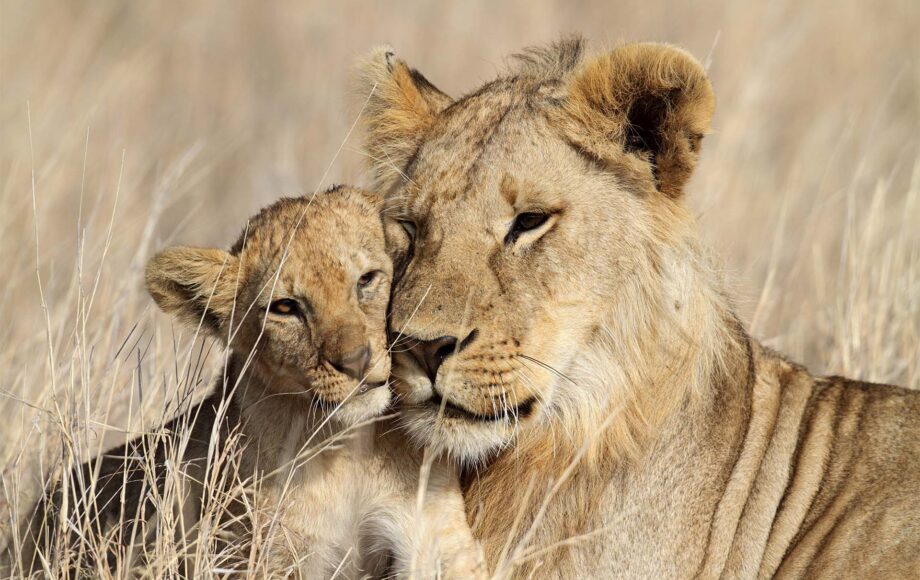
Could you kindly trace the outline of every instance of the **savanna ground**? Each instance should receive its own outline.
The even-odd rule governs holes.
[[[282,194],[310,193],[336,182],[368,183],[358,133],[352,130],[362,98],[350,98],[349,69],[356,56],[386,42],[449,94],[458,95],[492,76],[509,53],[571,31],[582,31],[596,49],[620,40],[658,39],[684,46],[706,63],[719,101],[713,131],[704,144],[702,162],[688,190],[704,235],[721,258],[736,291],[738,308],[755,335],[819,372],[920,387],[920,43],[920,4],[914,1],[647,2],[351,2],[26,2],[0,0],[0,262],[4,271],[0,294],[0,546],[16,531],[46,475],[64,459],[79,458],[155,425],[177,405],[178,394],[205,389],[222,355],[157,313],[142,286],[142,266],[154,251],[172,243],[227,246],[250,214]],[[168,570],[180,549],[165,538],[152,553]]]

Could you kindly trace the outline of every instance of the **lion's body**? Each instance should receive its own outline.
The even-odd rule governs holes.
[[[578,39],[524,53],[510,73],[454,101],[385,49],[364,63],[368,148],[379,188],[406,232],[391,304],[391,325],[407,335],[408,349],[393,356],[407,427],[416,440],[459,457],[466,466],[465,495],[470,519],[494,573],[519,577],[716,578],[898,576],[920,571],[920,393],[835,379],[817,379],[758,344],[741,327],[681,198],[714,110],[714,94],[702,66],[684,51],[663,45],[629,44],[587,58]]]
[[[406,453],[400,436],[387,421],[378,424],[391,399],[386,382],[390,368],[384,325],[392,263],[386,253],[380,198],[360,190],[340,188],[317,197],[281,200],[256,216],[231,251],[173,247],[152,258],[147,269],[148,289],[163,309],[211,334],[229,346],[229,358],[209,397],[160,428],[82,465],[37,509],[34,546],[61,569],[47,571],[53,574],[120,566],[123,575],[147,549],[143,547],[165,529],[184,537],[183,574],[198,575],[199,557],[213,550],[207,562],[262,577],[343,578],[415,573],[430,575],[442,568],[456,577],[479,573],[482,562],[466,521],[456,470],[442,462],[431,465],[426,487],[420,484],[422,456]],[[83,561],[62,561],[51,556],[58,550],[66,554],[87,553]],[[356,347],[364,356],[359,369],[350,353]],[[40,558],[26,557],[38,567]]]
[[[542,547],[559,546],[519,565],[516,573],[524,577],[532,570],[555,577],[686,578],[805,578],[912,577],[920,565],[920,452],[920,397],[915,393],[894,387],[854,382],[841,378],[819,379],[751,341],[751,356],[743,355],[705,398],[686,402],[658,428],[644,454],[636,459],[583,461],[549,503],[530,542],[535,552]],[[507,532],[521,513],[536,514],[544,499],[543,489],[561,475],[567,463],[562,457],[546,457],[546,449],[517,449],[494,462],[466,492],[473,519],[481,517],[480,535],[493,566],[507,543]],[[519,503],[521,483],[540,473],[528,507]],[[527,531],[531,519],[526,517],[520,528]]]

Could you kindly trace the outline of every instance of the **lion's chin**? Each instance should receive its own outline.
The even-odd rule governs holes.
[[[445,414],[429,406],[415,406],[401,409],[402,422],[411,437],[416,444],[429,447],[436,453],[446,455],[468,465],[480,464],[488,460],[509,444],[514,437],[516,424],[511,420],[475,421]]]

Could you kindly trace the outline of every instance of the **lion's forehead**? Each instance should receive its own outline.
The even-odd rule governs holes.
[[[402,194],[393,198],[389,203],[396,213],[425,217],[439,213],[440,208],[450,208],[447,213],[454,215],[464,207],[479,208],[489,211],[514,206],[514,201],[530,194],[555,193],[565,188],[562,179],[585,165],[548,123],[540,111],[522,103],[511,103],[506,111],[491,110],[480,119],[477,115],[465,115],[458,120],[449,117],[444,123],[448,128],[435,131],[420,147]],[[513,191],[524,196],[508,196]],[[488,109],[488,103],[482,103],[482,108]]]
[[[523,112],[520,96],[511,90],[471,95],[440,116],[407,168],[407,188],[410,204],[430,204],[441,200],[450,201],[468,199],[475,196],[487,181],[494,168],[493,161],[500,156],[510,128],[519,121]]]

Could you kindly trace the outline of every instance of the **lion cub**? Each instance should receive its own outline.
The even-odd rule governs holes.
[[[180,478],[182,523],[203,538],[203,529],[222,527],[223,567],[269,576],[290,574],[314,578],[399,575],[468,577],[482,574],[482,560],[468,527],[456,475],[444,464],[434,464],[422,502],[418,500],[420,458],[412,456],[387,424],[377,428],[374,419],[388,408],[391,395],[387,383],[390,367],[385,324],[393,266],[386,251],[381,198],[360,189],[339,187],[313,198],[283,199],[256,214],[231,250],[170,247],[150,260],[145,276],[150,293],[161,309],[220,340],[230,350],[225,372],[209,398],[163,427],[185,446],[180,469],[171,469],[163,433],[142,438],[103,456],[93,488],[95,499],[84,511],[103,528],[132,526],[131,520],[148,521],[158,508],[151,499],[163,493],[165,477]],[[156,449],[157,490],[152,492],[148,468],[137,448]],[[95,465],[87,464],[73,481],[90,481]],[[215,511],[224,513],[215,522],[201,519]]]

